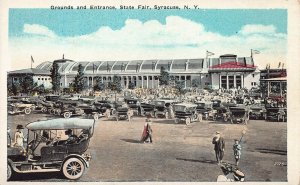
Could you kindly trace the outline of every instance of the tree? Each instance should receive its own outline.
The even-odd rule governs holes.
[[[23,93],[30,94],[32,91],[37,85],[38,84],[34,83],[33,78],[31,75],[27,75],[21,79],[21,84],[20,82],[21,88],[21,92]]]
[[[76,76],[75,75],[74,86],[74,90],[78,93],[80,93],[84,88],[84,81],[85,83],[84,76],[84,71],[83,73],[84,68],[83,68],[82,64],[79,64],[78,68],[78,72]]]
[[[131,81],[128,85],[129,90],[130,89],[134,89],[136,87],[134,83],[132,82]]]
[[[8,94],[12,94],[16,96],[17,95],[21,92],[21,86],[19,82],[17,81],[15,81],[11,83],[8,82],[7,86]]]
[[[200,79],[193,79],[192,82],[192,87],[200,87],[201,83],[200,84]]]
[[[163,66],[162,66],[160,71],[159,82],[160,85],[169,85],[170,76],[169,74]]]
[[[119,77],[115,75],[114,77],[113,75],[113,81],[108,83],[108,88],[112,90],[112,91],[121,92],[122,90],[120,79],[120,77]]]
[[[58,92],[60,89],[60,84],[61,76],[58,71],[59,68],[58,63],[54,62],[50,71],[51,72],[51,76],[52,82],[51,80],[52,85],[52,89],[54,92]]]
[[[105,90],[105,85],[102,81],[102,77],[95,77],[96,85],[94,86],[94,90],[97,91],[101,91]]]
[[[35,90],[40,94],[45,93],[45,88],[43,84],[39,85],[41,86],[37,86]]]
[[[180,95],[185,93],[186,92],[185,89],[185,81],[176,81],[175,84],[176,82],[175,87],[178,91]]]

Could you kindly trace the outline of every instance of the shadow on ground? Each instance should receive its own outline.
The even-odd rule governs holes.
[[[256,148],[257,151],[261,153],[273,154],[280,155],[287,155],[287,151],[283,150],[270,149],[260,148]]]
[[[197,162],[211,164],[216,164],[216,161],[208,160],[202,160],[190,159],[180,158],[176,158],[176,160],[186,161],[191,162]]]
[[[57,181],[66,180],[63,175],[59,172],[50,172],[48,173],[31,173],[30,175],[26,174],[21,174],[15,173],[12,177],[10,181],[21,181],[42,180],[46,180],[52,179],[53,181]]]
[[[130,143],[143,143],[139,140],[133,139],[120,139],[123,141]]]

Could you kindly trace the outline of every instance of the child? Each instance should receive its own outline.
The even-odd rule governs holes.
[[[234,140],[235,142],[233,146],[234,155],[236,162],[236,166],[238,166],[241,155],[241,150],[242,148],[240,144],[239,140],[236,139]]]

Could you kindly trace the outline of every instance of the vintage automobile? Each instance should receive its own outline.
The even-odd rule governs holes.
[[[80,116],[84,115],[84,110],[78,107],[77,104],[72,101],[70,102],[60,102],[56,104],[57,106],[54,111],[55,116],[56,115],[63,116],[65,118],[70,118],[72,116]]]
[[[208,119],[208,115],[209,113],[212,109],[212,102],[195,102],[196,106],[197,105],[196,109],[198,113],[202,115],[202,119]]]
[[[104,115],[102,113],[98,113],[98,111],[95,105],[94,104],[94,100],[92,99],[79,99],[77,106],[77,108],[81,109],[87,117],[91,117],[92,115],[93,119],[98,120],[99,118],[100,117]]]
[[[13,114],[24,113],[28,115],[29,114],[35,109],[35,105],[34,104],[30,104],[19,102],[17,103],[8,103],[8,112],[9,114]]]
[[[24,141],[24,147],[8,145],[7,152],[7,179],[10,179],[14,173],[29,173],[52,172],[61,172],[67,178],[73,180],[79,179],[84,173],[85,169],[89,167],[89,160],[91,159],[91,155],[85,153],[88,148],[90,139],[93,135],[95,122],[91,119],[83,119],[75,118],[65,119],[61,118],[57,119],[33,122],[26,125],[28,131],[26,143]],[[65,135],[65,131],[72,131],[72,140]]]
[[[170,112],[174,111],[173,110],[172,105],[173,107],[174,101],[175,100],[160,99],[162,100],[155,100],[154,103],[154,117],[156,118],[160,117],[164,117],[168,119],[170,115]]]
[[[154,109],[155,105],[151,103],[141,103],[141,104],[138,110],[138,115],[141,116],[147,116],[149,115],[150,117],[154,117]]]
[[[266,120],[275,121],[283,121],[283,122],[287,121],[287,108],[279,107],[269,107],[267,108],[266,109]]]
[[[259,104],[255,104],[249,107],[250,110],[249,111],[249,119],[259,120],[263,120],[266,119],[267,113],[265,112],[267,112],[264,106],[265,105]]]
[[[119,106],[114,110],[116,110],[113,114],[112,112],[112,117],[116,117],[115,118],[117,121],[122,120],[127,120],[128,118],[128,111],[129,111],[128,107],[120,106]]]
[[[179,103],[181,104],[176,104],[174,105],[175,117],[175,123],[179,123],[182,120],[184,120],[187,126],[188,125],[192,122],[199,121],[200,121],[201,118],[199,117],[202,116],[198,113],[197,112],[197,106],[196,104],[184,103]]]
[[[284,97],[278,96],[274,96],[276,97],[267,97],[265,101],[266,115],[266,120],[281,121],[285,122],[287,119],[287,113],[286,98]]]
[[[128,107],[132,109],[130,110],[134,110],[133,111],[136,116],[138,114],[138,110],[140,106],[140,103],[138,99],[132,98],[128,98],[130,99],[125,99],[125,101]]]
[[[225,107],[221,107],[223,106],[215,108],[214,107],[211,117],[214,121],[217,120],[221,120],[225,122],[227,122],[229,118],[229,112],[227,108]]]
[[[249,118],[248,119],[249,114],[248,116],[248,110],[246,108],[240,107],[229,107],[230,112],[229,115],[230,122],[233,124],[235,123],[239,123],[246,124]]]

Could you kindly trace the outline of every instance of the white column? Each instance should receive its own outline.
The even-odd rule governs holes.
[[[89,77],[87,75],[86,79],[87,77],[87,85],[89,88]]]
[[[144,86],[143,85],[144,77],[145,76],[141,76],[142,85],[142,89]]]
[[[236,75],[234,73],[234,88],[238,88],[236,86]]]
[[[187,76],[185,74],[185,87],[186,89],[187,81],[187,77],[186,79]]]
[[[245,87],[244,86],[244,75],[242,73],[241,78],[241,88]]]
[[[226,89],[229,89],[229,80],[228,75],[226,75],[227,85]]]
[[[149,76],[145,76],[147,77],[147,90],[148,88],[149,80]]]
[[[219,88],[222,88],[222,80],[221,79],[222,75],[220,73],[219,76]]]
[[[154,86],[154,76],[152,76],[152,83],[151,88],[155,87]]]

